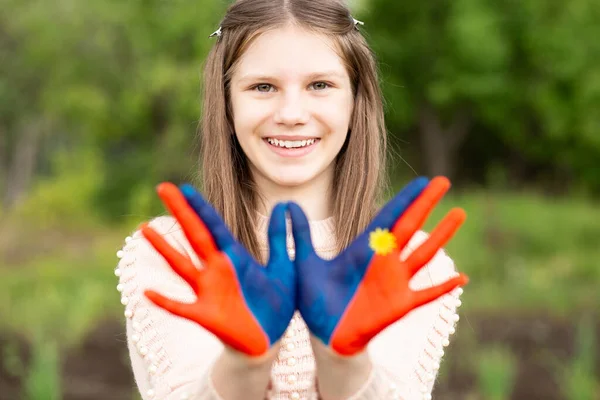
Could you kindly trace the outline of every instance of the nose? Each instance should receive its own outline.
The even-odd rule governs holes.
[[[274,116],[275,123],[292,126],[305,124],[309,121],[310,114],[304,103],[304,100],[301,93],[293,91],[295,92],[287,92],[281,96],[279,104]]]

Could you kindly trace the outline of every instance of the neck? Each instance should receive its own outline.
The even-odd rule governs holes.
[[[259,174],[254,174],[256,185],[263,201],[259,206],[259,212],[265,216],[269,216],[271,211],[277,202],[283,202],[292,201],[300,205],[309,220],[316,221],[324,220],[332,215],[331,198],[331,189],[333,181],[333,168],[329,168],[318,176],[311,180],[300,185],[286,186],[279,185],[272,181],[267,179]]]

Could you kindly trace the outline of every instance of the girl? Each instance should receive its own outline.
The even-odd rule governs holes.
[[[174,217],[159,217],[127,239],[116,273],[125,310],[128,343],[133,371],[143,399],[327,399],[430,399],[440,360],[458,317],[455,312],[466,277],[457,274],[451,261],[440,249],[465,218],[461,210],[453,210],[431,237],[417,230],[449,185],[444,179],[416,180],[376,215],[376,205],[384,192],[385,138],[382,101],[374,57],[345,5],[339,1],[291,0],[239,0],[230,7],[218,31],[204,70],[203,117],[201,126],[203,198],[188,185],[180,190],[169,184],[159,185],[159,194]],[[285,212],[290,213],[293,235],[286,234]]]

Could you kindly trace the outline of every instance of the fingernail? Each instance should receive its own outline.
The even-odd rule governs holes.
[[[184,184],[180,186],[181,193],[182,192],[186,197],[190,197],[194,195],[196,191],[195,191],[194,187],[189,184]]]

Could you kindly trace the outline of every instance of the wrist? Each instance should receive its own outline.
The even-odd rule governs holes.
[[[322,341],[311,334],[310,338],[316,363],[316,373],[317,385],[321,398],[325,400],[346,398],[352,396],[362,388],[364,384],[368,380],[373,368],[370,357],[366,349],[352,356],[344,356],[337,353],[332,349],[324,344]]]
[[[221,357],[221,361],[231,366],[231,368],[248,372],[254,371],[259,372],[266,369],[270,370],[278,354],[280,347],[280,343],[278,342],[273,346],[264,354],[260,356],[249,356],[228,346],[225,346]]]
[[[337,365],[342,365],[348,367],[363,367],[371,362],[366,348],[359,352],[350,356],[346,356],[338,353],[330,347],[326,345],[318,338],[311,334],[310,339],[314,355],[316,360],[325,363]]]
[[[279,342],[264,355],[259,357],[251,357],[238,351],[226,346],[220,356],[216,361],[211,372],[211,380],[215,390],[221,399],[264,399],[268,388],[272,364],[276,357],[279,349]]]

